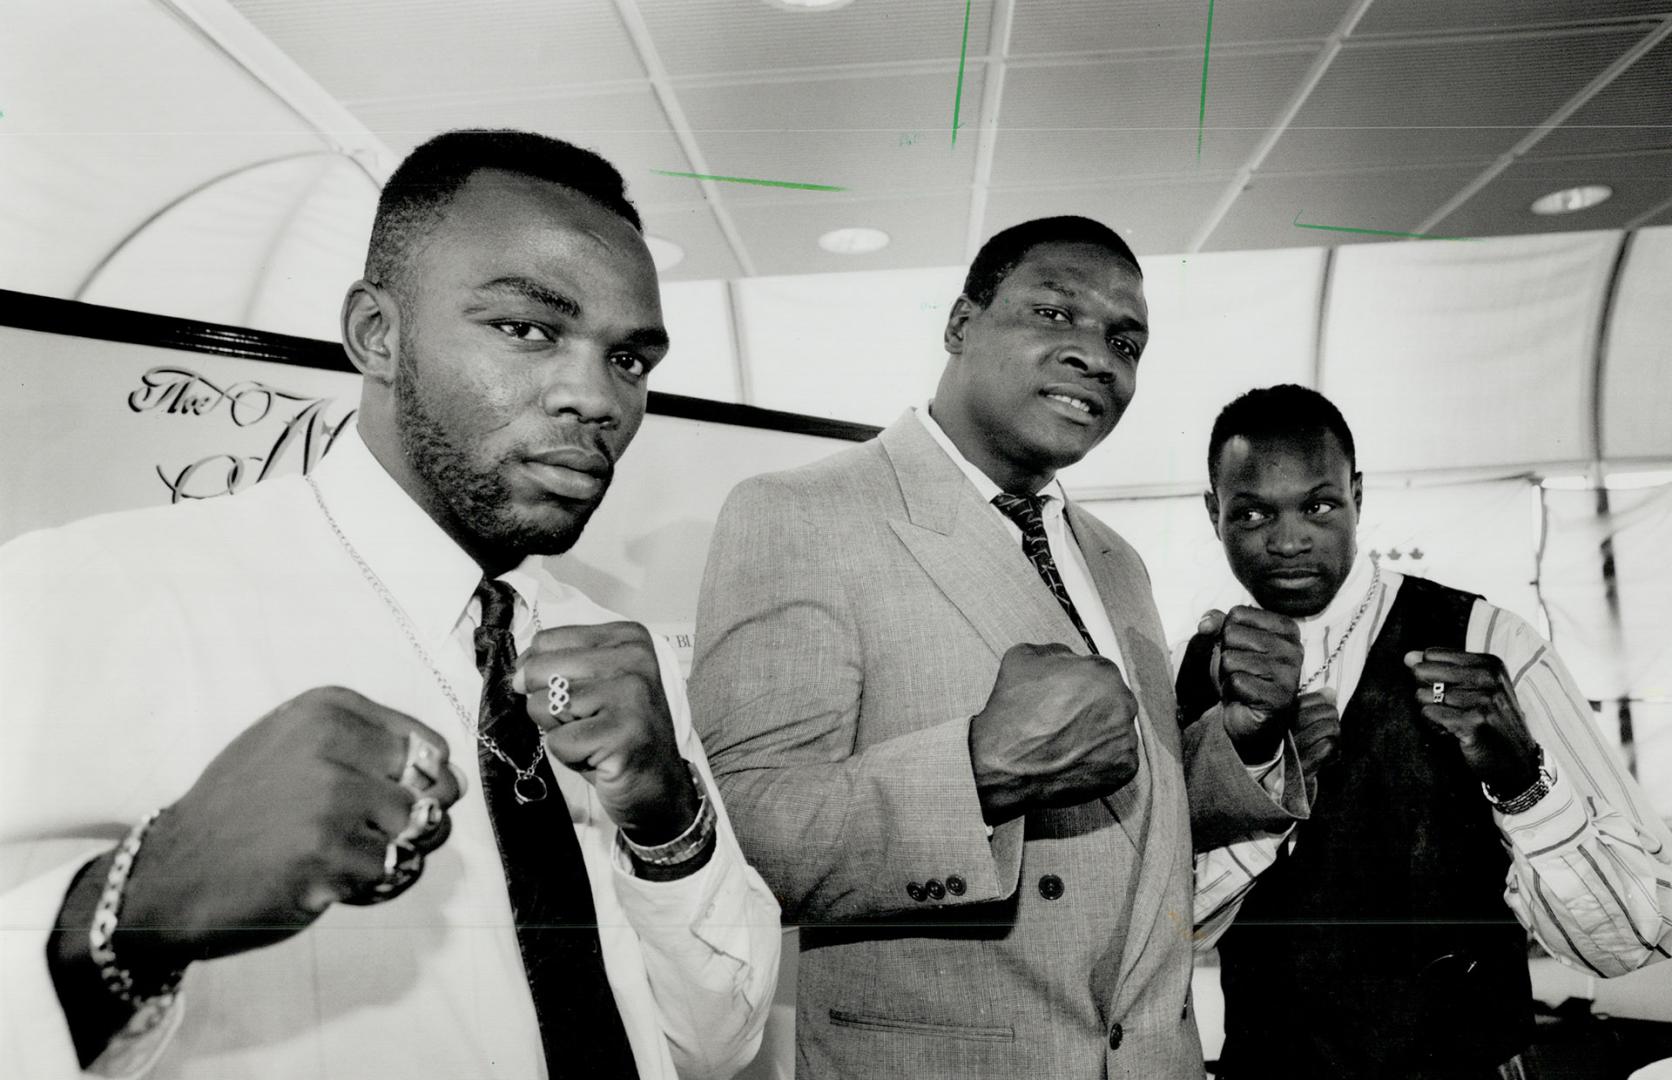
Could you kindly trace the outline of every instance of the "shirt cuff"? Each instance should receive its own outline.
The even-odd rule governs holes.
[[[1543,854],[1578,837],[1589,824],[1590,820],[1585,808],[1571,784],[1559,770],[1552,766],[1553,781],[1548,792],[1533,806],[1518,814],[1506,815],[1494,809],[1494,819],[1515,849],[1530,857]]]

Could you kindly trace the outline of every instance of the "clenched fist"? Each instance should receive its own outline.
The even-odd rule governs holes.
[[[1209,673],[1220,695],[1227,734],[1245,762],[1252,764],[1270,760],[1276,753],[1284,731],[1293,720],[1298,694],[1302,649],[1297,624],[1286,616],[1248,606],[1235,606],[1226,613],[1211,610],[1200,621],[1197,632],[1216,638]]]
[[[677,838],[696,818],[700,804],[688,767],[679,752],[650,632],[635,622],[615,622],[596,625],[573,625],[540,631],[517,661],[512,688],[527,695],[528,714],[545,731],[545,742],[553,756],[591,782],[611,820],[636,843],[653,846]],[[554,674],[567,680],[569,699],[560,712],[552,714],[549,685]]]
[[[971,759],[985,822],[994,826],[1037,808],[1071,806],[1113,793],[1132,780],[1138,771],[1137,702],[1116,665],[1104,657],[1078,655],[1063,644],[1018,644],[1006,650],[986,706],[972,718],[970,728]]]
[[[385,877],[385,853],[397,836],[424,853],[444,843],[451,825],[444,815],[435,827],[414,831],[411,820],[415,794],[400,783],[412,733],[439,751],[438,767],[446,765],[447,741],[422,723],[339,686],[310,689],[284,703],[240,734],[209,764],[188,792],[161,815],[146,837],[125,891],[116,951],[131,959],[145,956],[165,970],[266,945],[302,931],[332,902],[359,897]],[[460,784],[449,768],[439,767],[424,793],[446,809],[460,798]]]

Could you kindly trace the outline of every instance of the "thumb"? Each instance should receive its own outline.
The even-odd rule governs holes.
[[[1197,633],[1212,636],[1218,635],[1226,619],[1225,613],[1217,609],[1209,609],[1199,620],[1197,626]]]

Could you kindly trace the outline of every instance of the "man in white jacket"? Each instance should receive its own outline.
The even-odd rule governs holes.
[[[357,430],[345,431],[311,476],[270,481],[236,497],[101,517],[20,538],[0,550],[0,716],[5,744],[0,819],[7,858],[0,960],[5,1076],[356,1077],[730,1076],[754,1054],[773,992],[779,937],[776,903],[738,850],[695,734],[669,646],[551,577],[541,562],[576,541],[645,413],[648,375],[667,351],[654,270],[618,173],[597,155],[537,135],[452,132],[420,147],[392,177],[381,198],[364,279],[349,288],[341,316],[346,351],[365,377]]]

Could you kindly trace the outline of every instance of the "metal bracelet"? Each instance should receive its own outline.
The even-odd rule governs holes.
[[[1501,814],[1509,816],[1525,812],[1531,809],[1549,793],[1554,784],[1554,773],[1547,765],[1544,749],[1541,745],[1537,751],[1537,775],[1532,785],[1524,791],[1509,799],[1499,799],[1483,784],[1482,789],[1494,809]]]
[[[621,832],[621,839],[634,859],[654,866],[665,867],[677,866],[694,858],[703,850],[716,828],[716,815],[701,778],[695,767],[686,762],[699,798],[699,807],[693,822],[677,837],[664,843],[652,846],[638,844]]]
[[[117,848],[89,929],[89,950],[92,960],[98,965],[100,977],[113,995],[136,1008],[164,1009],[174,1000],[184,971],[172,971],[160,985],[145,992],[137,991],[132,973],[118,964],[113,945],[126,886],[144,837],[162,811],[153,811],[135,826]]]

